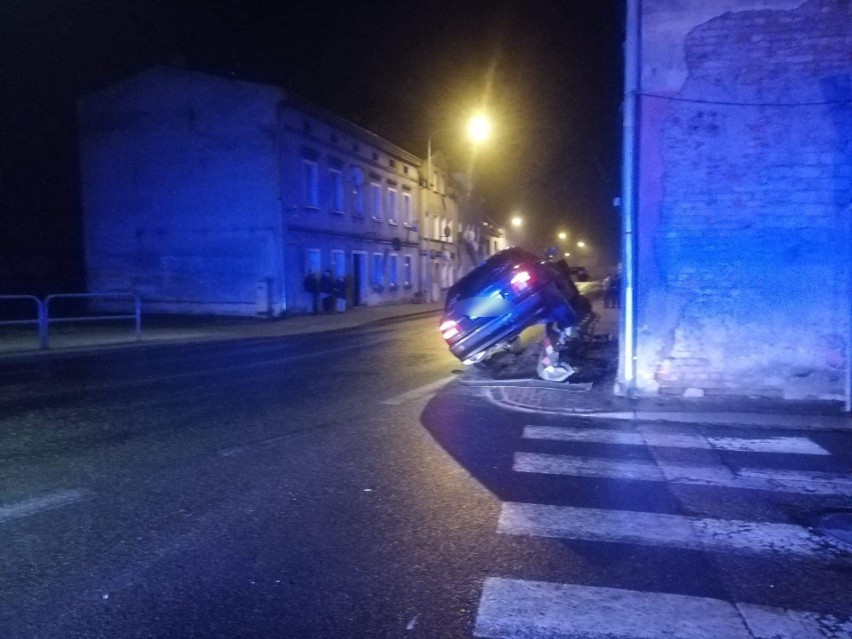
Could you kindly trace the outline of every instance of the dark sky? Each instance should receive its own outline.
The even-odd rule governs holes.
[[[191,0],[4,0],[0,5],[0,80],[3,90],[0,157],[0,293],[16,288],[57,290],[82,287],[82,247],[73,104],[76,97],[154,64],[175,62],[281,85],[425,158],[429,131],[461,125],[464,116],[480,106],[493,116],[494,139],[479,150],[472,169],[495,219],[505,221],[514,209],[522,212],[536,233],[549,235],[564,227],[604,250],[617,247],[617,217],[610,202],[618,195],[622,77],[623,1],[619,0],[464,1],[370,2]],[[457,166],[468,167],[471,149],[450,132],[435,135],[433,147],[444,149]]]

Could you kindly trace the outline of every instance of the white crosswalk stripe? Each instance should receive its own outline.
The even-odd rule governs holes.
[[[550,474],[571,476],[658,482],[805,494],[847,496],[852,498],[852,476],[841,474],[786,470],[742,469],[736,472],[723,465],[700,465],[661,461],[619,460],[604,458],[518,452],[515,456],[513,469],[518,472]]]
[[[485,583],[474,633],[476,637],[492,639],[518,638],[531,639],[808,639],[848,639],[852,634],[852,621],[831,616],[678,594],[640,592],[630,590],[494,578],[488,578]]]
[[[474,634],[481,638],[575,639],[852,639],[852,618],[671,593],[627,590],[568,583],[561,584],[491,577],[484,584]],[[641,447],[649,451],[651,459],[626,459],[526,452],[514,452],[514,472],[613,480],[626,485],[647,482],[805,495],[852,497],[852,474],[757,467],[735,468],[721,463],[670,461],[660,454],[659,448],[801,456],[828,457],[831,453],[807,437],[721,437],[646,424],[632,430],[592,427],[574,428],[528,424],[523,430],[523,439]],[[792,558],[824,565],[848,567],[852,560],[847,548],[809,528],[795,524],[676,515],[663,513],[512,502],[502,502],[497,531],[506,535],[543,537],[602,543],[620,543],[753,557]]]
[[[786,524],[703,518],[633,511],[597,509],[510,502],[502,504],[498,530],[507,534],[536,536],[621,543],[630,543],[689,549],[722,551],[727,552],[781,554],[828,560],[852,561],[847,552],[801,526]]]
[[[818,455],[831,455],[828,451],[809,439],[802,437],[775,437],[753,438],[720,437],[664,432],[646,429],[636,432],[621,431],[595,428],[572,428],[529,425],[524,428],[523,438],[531,439],[644,446],[686,448],[732,451]]]

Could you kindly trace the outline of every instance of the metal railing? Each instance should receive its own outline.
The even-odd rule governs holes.
[[[33,325],[36,329],[40,348],[47,348],[46,335],[43,335],[42,328],[44,324],[44,318],[45,308],[43,303],[36,296],[28,295],[0,295],[0,303],[29,301],[34,303],[36,315],[34,319],[8,320],[0,321],[0,326],[20,326]]]
[[[8,320],[0,321],[0,326],[11,326],[34,325],[37,329],[39,348],[43,350],[49,348],[51,324],[55,324],[79,322],[102,322],[120,320],[134,320],[134,336],[137,341],[141,340],[141,301],[137,295],[130,293],[108,293],[100,294],[72,293],[70,294],[55,294],[47,296],[43,301],[33,295],[0,295],[0,303],[29,301],[35,304],[36,317],[32,319]],[[103,313],[95,315],[79,315],[68,317],[50,317],[50,310],[51,302],[73,299],[90,299],[126,301],[132,300],[134,310],[132,314],[128,313],[121,314]]]

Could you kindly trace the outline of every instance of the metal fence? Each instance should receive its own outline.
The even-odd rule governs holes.
[[[134,336],[137,341],[141,339],[141,301],[137,295],[130,293],[118,293],[96,294],[75,293],[49,295],[43,300],[31,295],[0,295],[0,304],[32,302],[35,316],[18,319],[0,321],[0,326],[33,326],[37,332],[39,348],[43,350],[49,348],[51,325],[73,323],[102,322],[120,320],[134,320]],[[77,315],[66,317],[51,317],[51,303],[58,303],[67,300],[100,300],[112,301],[120,303],[133,301],[133,313],[108,313]]]

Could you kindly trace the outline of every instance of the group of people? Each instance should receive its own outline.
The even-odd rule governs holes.
[[[333,277],[331,270],[325,269],[320,276],[313,271],[309,272],[304,281],[304,290],[312,295],[313,309],[313,314],[324,313],[343,312],[346,308],[347,287],[346,280],[343,276]]]

